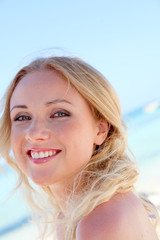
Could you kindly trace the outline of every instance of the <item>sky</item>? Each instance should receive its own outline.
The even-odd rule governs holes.
[[[126,113],[135,110],[136,108],[156,99],[160,99],[160,0],[78,0],[16,0],[0,0],[0,98],[18,70],[36,57],[56,55],[76,56],[81,58],[100,71],[110,82],[116,90],[119,96],[122,107],[122,113]]]

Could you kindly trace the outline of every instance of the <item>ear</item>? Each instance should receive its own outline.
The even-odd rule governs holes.
[[[110,123],[109,123],[104,119],[102,119],[98,121],[97,124],[97,130],[94,143],[97,145],[101,145],[105,140],[108,134],[110,127]]]

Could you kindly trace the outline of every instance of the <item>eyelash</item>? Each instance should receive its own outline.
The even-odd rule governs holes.
[[[52,114],[50,118],[58,118],[69,117],[71,114],[67,111],[59,111],[55,112],[54,114]],[[16,116],[14,120],[15,121],[21,121],[19,122],[23,121],[26,121],[31,120],[31,117],[24,115],[18,115],[20,116]],[[59,116],[56,116],[57,115]]]
[[[51,115],[51,118],[57,118],[69,117],[71,114],[67,111],[59,111],[55,112],[55,113]],[[59,116],[54,116],[57,115]],[[52,116],[53,116],[54,117],[52,117]]]
[[[16,117],[15,117],[14,121],[22,121],[31,120],[31,117],[24,115],[20,115]],[[24,118],[25,118],[25,119],[24,120]]]

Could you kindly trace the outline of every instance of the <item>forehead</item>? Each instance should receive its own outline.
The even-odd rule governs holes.
[[[11,103],[13,99],[19,99],[19,100],[25,97],[30,97],[30,99],[31,99],[36,95],[40,94],[43,99],[48,96],[54,94],[54,95],[65,94],[70,91],[70,94],[74,92],[76,92],[75,88],[71,86],[65,78],[58,73],[54,71],[39,71],[31,73],[30,73],[24,76],[18,84],[13,92],[11,99]]]
[[[79,104],[81,107],[85,105],[88,105],[88,103],[85,99],[67,80],[62,76],[58,73],[54,71],[50,71],[46,70],[47,71],[38,71],[31,73],[28,74],[23,77],[16,87],[11,97],[10,104],[10,108],[11,110],[14,105],[21,105],[34,106],[32,105],[39,107],[43,105],[47,102],[55,100],[63,99],[67,100],[71,102],[75,105]]]
[[[36,87],[36,89],[39,89],[41,86],[42,85],[49,88],[53,88],[54,86],[58,84],[60,87],[60,85],[65,87],[69,84],[68,83],[64,77],[62,75],[55,71],[43,70],[45,71],[37,71],[30,73],[29,73],[23,77],[16,87],[15,90],[23,90],[23,88],[27,88]]]

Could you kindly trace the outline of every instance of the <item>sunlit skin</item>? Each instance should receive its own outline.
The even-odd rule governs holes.
[[[71,86],[67,82],[62,76],[53,71],[38,71],[25,75],[12,93],[10,105],[11,127],[11,145],[15,160],[20,169],[35,183],[41,186],[49,186],[57,200],[62,212],[60,218],[65,215],[65,203],[62,198],[66,186],[71,186],[75,175],[88,163],[96,146],[102,144],[106,138],[109,130],[109,125],[106,121],[102,119],[98,121],[93,118],[92,113],[86,100]],[[123,239],[138,240],[142,239],[149,240],[158,239],[150,222],[142,204],[136,196],[131,192],[124,194],[118,194],[110,200],[98,206],[87,216],[81,219],[77,226],[76,235],[76,240],[86,240],[90,239],[101,240],[119,240]],[[60,225],[57,229],[58,240],[64,240],[65,231],[65,227]]]
[[[75,175],[90,159],[96,145],[99,145],[103,142],[107,135],[107,131],[102,131],[103,126],[107,128],[107,124],[102,123],[102,121],[96,121],[93,117],[90,109],[85,99],[71,86],[68,87],[67,81],[61,76],[55,72],[47,71],[38,71],[26,75],[20,82],[15,89],[11,98],[10,106],[11,112],[11,146],[17,163],[21,170],[38,185],[46,186],[59,184],[64,185],[71,180]],[[34,159],[31,155],[41,151],[44,152],[51,151],[55,154],[50,157]]]

